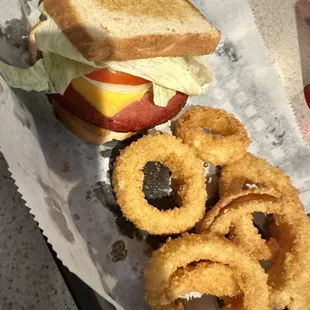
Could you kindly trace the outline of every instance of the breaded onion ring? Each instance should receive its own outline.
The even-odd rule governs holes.
[[[248,183],[255,184],[259,187],[264,187],[276,189],[276,190],[285,195],[293,197],[298,197],[298,191],[292,184],[290,179],[282,170],[271,165],[263,159],[257,157],[250,153],[247,153],[243,158],[232,164],[223,167],[219,184],[219,188],[220,196],[224,196],[229,187],[233,184],[237,182],[238,184],[242,180],[243,184],[240,186],[242,186]]]
[[[275,227],[273,227],[274,231],[278,236],[278,240],[280,245],[280,252],[277,258],[268,271],[269,278],[268,283],[271,288],[271,301],[274,306],[280,309],[300,310],[309,309],[310,301],[310,296],[309,292],[310,282],[309,259],[310,255],[310,220],[306,215],[298,212],[293,212],[277,222]]]
[[[183,114],[176,122],[174,133],[177,137],[181,138],[185,144],[187,144],[193,148],[199,158],[208,164],[217,165],[224,165],[232,163],[243,157],[251,141],[249,138],[246,130],[240,121],[236,119],[233,115],[228,113],[223,110],[206,107],[192,107]],[[209,131],[213,134],[204,133],[204,129]]]
[[[158,306],[151,308],[158,310],[184,310],[183,304],[179,299],[193,292],[200,293],[201,295],[205,294],[218,296],[227,300],[226,305],[235,306],[237,300],[242,306],[241,292],[233,273],[232,269],[228,266],[220,263],[212,263],[203,261],[196,264],[180,268],[171,276],[168,291],[169,296],[177,301],[165,306]],[[231,296],[230,300],[226,299]]]
[[[163,306],[161,305],[157,305],[153,307],[152,306],[152,310],[184,310],[184,307],[182,302],[180,301],[176,301],[168,305]]]
[[[152,307],[152,310],[184,310],[183,303],[179,300],[192,292],[217,296],[223,298],[227,301],[226,305],[235,306],[237,300],[242,306],[242,294],[232,270],[229,266],[219,263],[214,263],[202,261],[195,264],[180,268],[171,276],[168,291],[169,296],[177,301],[165,306],[158,306]],[[228,301],[228,297],[232,297]],[[239,309],[237,308],[229,308],[232,309]]]
[[[259,233],[258,229],[254,226],[253,221],[252,212],[247,212],[247,209],[244,209],[244,213],[238,219],[231,218],[229,223],[224,222],[229,225],[224,227],[213,226],[216,221],[220,221],[223,214],[233,206],[239,203],[244,203],[258,200],[267,202],[271,201],[276,202],[281,194],[274,190],[250,189],[246,190],[242,190],[236,193],[231,192],[223,197],[221,199],[213,209],[208,212],[200,224],[200,233],[215,233],[221,236],[227,236],[235,244],[242,247],[249,255],[258,260],[271,260],[276,254],[278,247],[274,239],[271,239],[267,241],[263,239]],[[256,210],[255,212],[260,212],[260,210]]]
[[[150,306],[154,309],[159,306],[166,306],[174,303],[176,296],[170,292],[169,288],[171,276],[181,267],[185,267],[191,263],[204,260],[226,265],[232,270],[240,290],[243,294],[243,310],[268,310],[268,297],[267,276],[257,261],[253,260],[244,252],[227,240],[215,236],[203,235],[187,235],[169,241],[159,249],[153,252],[153,255],[147,265],[144,273],[145,283],[145,297]],[[224,285],[226,284],[219,281],[219,285]]]
[[[140,229],[155,235],[161,235],[176,234],[184,232],[191,228],[202,219],[205,211],[205,203],[207,197],[203,165],[189,146],[185,145],[178,139],[167,134],[157,134],[153,136],[145,136],[132,144],[121,152],[115,163],[113,173],[113,186],[117,200],[125,217],[132,222]],[[142,190],[144,176],[143,169],[146,163],[157,161],[168,167],[172,173],[172,178],[177,187],[181,204],[180,208],[175,208],[171,210],[161,211],[149,204],[146,199]]]
[[[233,270],[228,266],[220,263],[198,262],[197,264],[180,268],[171,276],[168,290],[170,298],[176,299],[189,293],[190,292],[198,292],[202,294],[206,294],[221,297],[227,296],[230,297],[236,297],[241,295],[241,291],[234,275]]]
[[[271,288],[271,305],[281,309],[287,307],[291,310],[309,309],[310,301],[310,296],[308,291],[310,286],[310,272],[308,267],[310,254],[310,223],[308,217],[303,213],[299,211],[301,207],[296,207],[296,199],[290,199],[286,197],[282,199],[275,199],[274,197],[266,195],[258,195],[253,193],[247,196],[239,197],[226,206],[216,211],[217,215],[210,214],[211,210],[203,221],[201,230],[205,233],[213,234],[224,236],[233,224],[237,230],[239,220],[243,217],[254,212],[263,212],[267,214],[273,214],[275,221],[272,234],[277,241],[279,246],[276,257],[272,261],[272,265],[267,271],[269,276],[268,283]],[[250,239],[243,235],[246,239],[238,246],[246,251],[250,251],[253,245]],[[241,234],[239,240],[243,240]]]

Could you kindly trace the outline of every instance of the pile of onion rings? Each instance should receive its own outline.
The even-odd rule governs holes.
[[[310,221],[305,214],[296,189],[289,178],[282,170],[247,152],[250,141],[244,127],[236,118],[222,110],[200,107],[195,107],[188,110],[176,123],[174,133],[178,138],[165,134],[157,134],[153,136],[145,136],[125,149],[116,161],[113,174],[113,185],[116,197],[124,215],[139,228],[153,234],[166,235],[183,233],[190,230],[202,219],[196,228],[197,234],[186,234],[168,242],[154,252],[145,270],[145,298],[153,310],[183,310],[184,306],[180,298],[205,294],[216,295],[225,302],[225,309],[242,310],[270,309],[274,307],[283,309],[287,307],[291,310],[310,310],[310,296],[308,290],[310,283]],[[181,207],[165,211],[161,211],[150,205],[145,198],[142,189],[144,176],[143,169],[146,163],[153,161],[159,162],[171,169]],[[205,163],[223,166],[219,183],[220,200],[211,210],[206,213],[206,181],[203,167]],[[266,237],[253,218],[256,213],[268,214],[268,233]],[[269,261],[269,267],[264,270],[260,267],[259,261]],[[202,129],[206,129],[213,134],[204,133]]]
[[[223,110],[210,108],[211,107],[192,107],[187,111],[177,120],[175,125],[174,134],[194,149],[198,157],[206,163],[214,165],[224,165],[232,163],[242,158],[246,151],[251,141],[249,138],[246,130],[239,120],[232,115]],[[206,130],[211,133],[205,133],[204,130]]]
[[[145,136],[132,144],[121,152],[114,165],[113,178],[113,186],[117,200],[125,217],[136,225],[139,229],[147,231],[151,234],[162,235],[176,234],[184,232],[190,229],[198,222],[202,219],[205,211],[205,202],[207,197],[203,165],[195,155],[192,149],[180,140],[167,134],[157,134],[153,136]],[[177,188],[181,203],[180,208],[175,208],[171,210],[161,211],[149,204],[145,198],[142,190],[142,186],[144,178],[143,168],[149,162],[159,162],[167,166],[172,172],[172,178]]]

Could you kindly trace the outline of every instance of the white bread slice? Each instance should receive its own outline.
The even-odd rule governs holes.
[[[45,0],[44,5],[47,12],[55,21],[71,42],[86,59],[95,61],[116,60],[122,61],[127,60],[166,56],[183,56],[204,55],[212,53],[220,41],[220,32],[215,28],[204,17],[188,0],[67,0]]]

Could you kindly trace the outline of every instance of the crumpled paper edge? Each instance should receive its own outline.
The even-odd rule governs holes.
[[[281,83],[285,93],[285,96],[287,100],[289,108],[293,114],[294,120],[298,129],[298,132],[301,136],[304,143],[309,150],[310,150],[310,146],[308,142],[306,140],[303,134],[302,125],[298,118],[294,108],[287,94],[286,88],[285,88],[281,77],[278,73],[280,82]],[[252,19],[258,31],[260,41],[264,47],[268,57],[271,61],[274,67],[274,60],[271,54],[269,49],[266,44],[264,40],[259,27],[258,26],[252,6],[248,0],[245,1],[247,2],[249,9],[250,7],[251,15]],[[304,97],[303,98],[304,104],[307,105],[307,104]]]

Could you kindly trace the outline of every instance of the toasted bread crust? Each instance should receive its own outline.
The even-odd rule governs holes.
[[[32,28],[29,34],[28,41],[28,50],[29,60],[31,65],[34,65],[36,61],[38,61],[42,56],[41,52],[38,50],[35,39],[35,32],[41,24],[42,22],[40,21]]]
[[[96,60],[91,58],[92,50],[97,49],[97,53],[100,53],[102,59],[105,60],[109,59],[112,53],[111,47],[111,43],[108,37],[103,38],[98,42],[94,42],[92,37],[86,30],[80,22],[79,24],[79,17],[74,7],[70,4],[70,0],[44,0],[44,6],[47,12],[54,20],[69,40],[86,59],[91,60]]]
[[[178,56],[204,55],[212,53],[216,49],[221,37],[219,30],[213,33],[172,34],[160,34],[135,36],[128,38],[121,38],[109,36],[108,35],[95,40],[87,31],[81,22],[79,16],[74,7],[70,4],[70,0],[45,0],[44,4],[47,12],[54,20],[69,40],[86,59],[99,62],[109,60],[125,61],[126,60],[141,59],[155,57]]]
[[[176,57],[196,55],[206,55],[214,52],[220,40],[220,36],[216,37],[213,37],[209,34],[193,34],[189,35],[186,34],[182,35],[158,35],[138,36],[126,39],[120,38],[114,38],[112,42],[114,47],[110,56],[110,60],[115,60],[119,61],[135,59],[142,59],[156,57],[161,57],[172,56]],[[95,60],[100,61],[100,54],[97,49],[95,49],[83,57],[87,58],[86,56],[94,57]]]
[[[104,129],[87,123],[76,117],[62,108],[53,98],[52,100],[53,106],[55,113],[59,119],[65,126],[69,130],[81,139],[88,143],[95,144],[103,144],[113,140],[117,140],[121,141],[126,139],[133,135],[133,133],[120,133]]]

